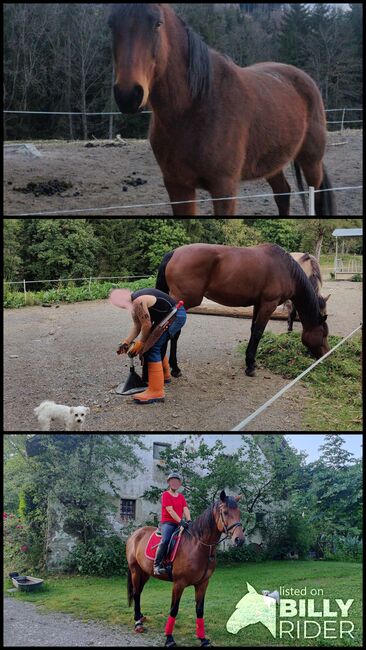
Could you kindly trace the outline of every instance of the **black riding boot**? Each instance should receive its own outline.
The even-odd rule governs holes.
[[[154,563],[154,575],[161,575],[166,572],[164,568],[160,566],[165,556],[168,546],[168,544],[170,543],[161,541],[157,550],[157,551]]]

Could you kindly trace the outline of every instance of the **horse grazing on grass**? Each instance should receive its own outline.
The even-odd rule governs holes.
[[[148,104],[153,113],[150,131],[150,139],[153,151],[160,167],[175,216],[196,216],[196,188],[208,190],[214,200],[214,213],[218,216],[237,215],[235,198],[240,180],[266,179],[275,194],[279,215],[290,216],[290,188],[283,171],[289,163],[294,162],[298,186],[303,190],[301,169],[308,184],[320,190],[330,190],[331,185],[323,163],[326,143],[326,117],[321,95],[314,81],[304,72],[294,66],[273,62],[259,63],[243,69],[210,47],[175,14],[167,3],[112,4],[109,22],[112,32],[116,80],[114,90],[115,99],[121,113],[140,113]],[[315,193],[315,209],[318,216],[336,216],[334,195],[331,191]]]
[[[327,309],[326,304],[330,297],[330,293],[325,299],[320,293],[322,285],[322,276],[320,267],[316,257],[308,253],[294,252],[289,255],[299,264],[309,279],[318,297],[319,306],[320,312],[322,316],[327,315]],[[288,313],[288,332],[293,332],[293,324],[297,316],[297,312],[291,300],[287,300],[284,306]]]
[[[204,621],[204,605],[205,595],[209,580],[216,567],[216,548],[223,533],[231,537],[237,547],[244,543],[244,535],[237,503],[241,496],[233,497],[227,496],[224,490],[220,493],[220,500],[215,502],[202,513],[190,526],[188,531],[184,531],[172,569],[173,589],[170,613],[165,628],[166,639],[165,646],[173,648],[176,644],[172,635],[181,597],[184,589],[193,584],[195,588],[196,610],[196,634],[201,642],[201,647],[210,646],[209,640],[205,638]],[[134,599],[135,613],[135,631],[144,632],[143,623],[145,619],[141,611],[140,604],[141,593],[146,582],[152,576],[161,580],[169,580],[169,574],[158,576],[153,575],[153,560],[146,557],[145,550],[149,539],[155,528],[146,526],[136,530],[128,539],[126,545],[126,551],[128,566],[128,578],[127,585],[129,606]]]
[[[258,345],[271,315],[279,305],[290,299],[294,303],[303,326],[302,342],[316,358],[320,358],[329,351],[327,317],[320,312],[318,297],[311,283],[298,263],[284,250],[280,246],[273,244],[263,244],[247,248],[237,248],[221,245],[199,244],[190,244],[179,248],[165,256],[159,268],[156,287],[179,300],[183,300],[187,309],[200,305],[204,297],[224,305],[238,307],[254,306],[250,340],[246,352],[246,374],[253,377],[255,373],[255,357]],[[178,334],[171,341],[170,361],[173,376],[180,376],[176,353]]]

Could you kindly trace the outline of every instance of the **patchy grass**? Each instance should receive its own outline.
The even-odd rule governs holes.
[[[206,635],[214,645],[224,647],[269,646],[362,646],[362,617],[361,564],[354,563],[318,561],[273,561],[261,563],[243,563],[230,567],[218,568],[210,579],[205,602],[205,619]],[[133,609],[126,606],[126,578],[109,578],[65,576],[53,576],[45,579],[45,586],[42,591],[34,593],[18,592],[11,597],[41,605],[48,610],[71,614],[85,621],[101,620],[107,623],[128,625],[129,630],[133,631]],[[242,629],[236,635],[226,632],[226,622],[235,610],[237,602],[247,593],[247,582],[251,584],[260,594],[262,590],[306,589],[306,594],[280,596],[294,599],[296,606],[299,598],[314,598],[316,610],[322,611],[323,598],[330,599],[330,609],[338,613],[332,618],[335,638],[325,638],[323,626],[326,618],[307,615],[306,619],[319,621],[322,632],[315,638],[304,638],[303,634],[290,639],[288,635],[280,637],[280,619],[289,619],[281,615],[277,607],[277,633],[276,640],[260,622]],[[144,589],[141,601],[142,610],[146,618],[147,635],[161,635],[162,646],[164,642],[164,627],[170,608],[172,584],[150,579]],[[183,592],[174,632],[177,644],[186,647],[199,646],[195,634],[195,620],[194,587],[189,587]],[[347,635],[341,640],[339,632],[340,609],[335,603],[336,598],[344,600],[355,599],[349,611],[349,619],[354,625],[353,639]],[[304,618],[296,617],[289,620],[303,624]],[[6,580],[6,587],[11,585],[10,580]],[[311,594],[309,590],[316,590],[316,595]]]
[[[308,398],[305,405],[304,425],[311,430],[323,431],[327,430],[336,431],[362,431],[362,394],[361,371],[361,350],[362,342],[361,335],[357,333],[301,380],[308,387]],[[314,361],[301,342],[301,337],[300,333],[282,334],[278,335],[268,332],[263,335],[258,349],[257,360],[264,367],[290,380],[295,378],[310,366]],[[329,344],[332,349],[343,338],[338,336],[329,336]],[[240,352],[245,354],[246,344],[239,347]]]

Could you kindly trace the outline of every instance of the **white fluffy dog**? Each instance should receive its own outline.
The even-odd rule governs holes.
[[[45,431],[50,431],[51,422],[56,422],[63,425],[66,431],[78,431],[82,430],[86,414],[90,412],[90,408],[83,406],[71,407],[64,405],[59,405],[52,401],[44,401],[33,410],[38,420],[40,426],[40,430]]]

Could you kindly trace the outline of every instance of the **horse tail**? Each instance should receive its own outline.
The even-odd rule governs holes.
[[[133,595],[133,591],[132,576],[130,568],[128,568],[127,585],[127,594],[128,606],[130,607],[132,603]]]
[[[166,268],[174,253],[174,250],[165,255],[159,267],[157,275],[156,288],[157,289],[164,292],[164,293],[169,294],[169,288],[166,279]]]
[[[319,189],[324,190],[328,190],[321,193],[322,200],[321,204],[322,214],[324,216],[337,216],[337,211],[335,198],[334,191],[328,191],[332,189],[332,188],[328,174],[326,169],[323,164],[323,180],[321,184]]]
[[[337,212],[334,191],[328,191],[332,188],[327,171],[323,164],[323,180],[318,190],[329,190],[327,191],[321,192],[321,216],[337,216]],[[295,173],[297,187],[300,192],[305,192],[302,176],[301,169],[298,163],[295,160],[293,164],[293,169]],[[305,197],[305,194],[301,193],[301,198],[306,215],[307,213],[307,209]]]
[[[304,195],[305,190],[303,182],[302,174],[301,173],[301,169],[299,165],[295,160],[292,165],[296,180],[296,184],[299,192],[303,192],[300,196],[304,208],[305,214],[306,216],[307,212],[307,207],[305,197],[305,193]]]

